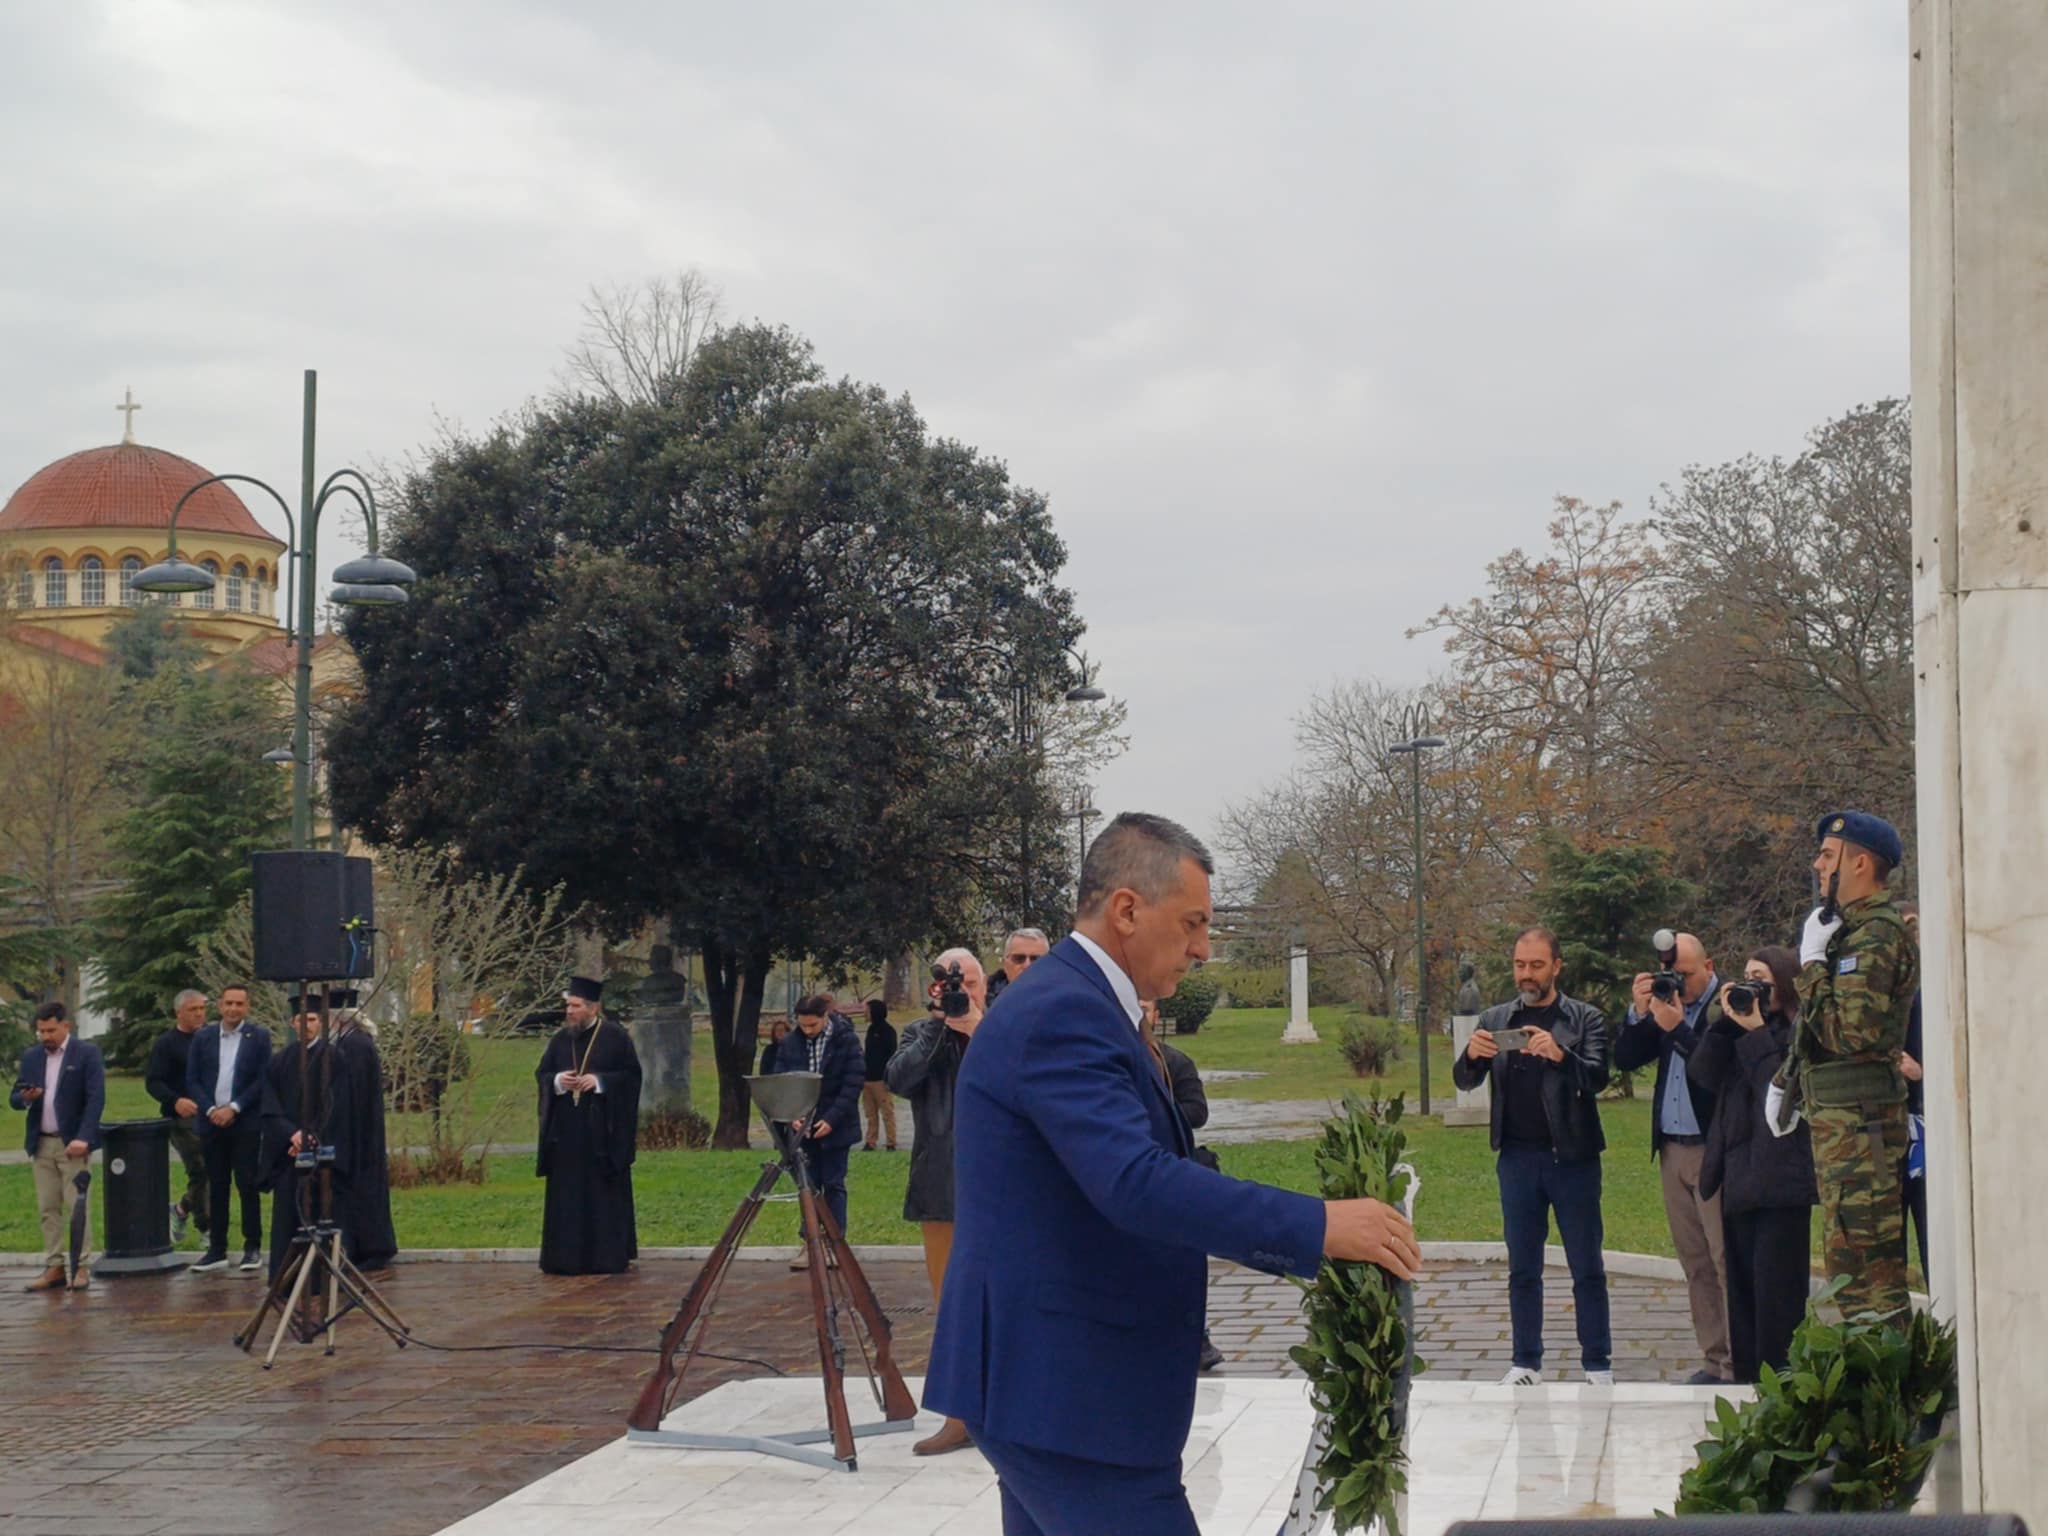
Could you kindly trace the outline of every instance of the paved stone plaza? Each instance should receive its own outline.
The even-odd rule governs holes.
[[[648,1357],[524,1350],[478,1354],[395,1349],[358,1319],[347,1323],[335,1358],[290,1343],[271,1373],[236,1352],[230,1338],[261,1297],[257,1280],[233,1275],[99,1282],[85,1295],[23,1295],[13,1268],[0,1295],[0,1363],[25,1391],[0,1475],[0,1529],[123,1536],[356,1529],[399,1535],[437,1531],[619,1438]],[[424,1341],[467,1346],[523,1341],[651,1347],[697,1267],[693,1260],[653,1259],[623,1278],[545,1278],[530,1263],[403,1263],[386,1292]],[[1504,1266],[1437,1261],[1418,1293],[1419,1335],[1437,1381],[1496,1377],[1508,1364]],[[808,1344],[807,1282],[778,1262],[748,1260],[735,1269],[705,1347],[804,1374],[817,1368]],[[1219,1264],[1210,1302],[1216,1340],[1230,1357],[1224,1375],[1288,1376],[1296,1293],[1291,1285]],[[1624,1382],[1681,1379],[1695,1364],[1681,1285],[1616,1275],[1613,1286],[1617,1376]],[[895,1328],[902,1370],[922,1373],[932,1316],[920,1259],[898,1253],[867,1265]],[[1568,1284],[1552,1275],[1552,1364],[1571,1363]],[[707,1361],[691,1376],[691,1396],[768,1372],[754,1365]]]

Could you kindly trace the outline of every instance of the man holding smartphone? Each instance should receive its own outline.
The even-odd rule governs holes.
[[[1534,926],[1518,936],[1512,955],[1518,998],[1486,1011],[1453,1069],[1454,1084],[1463,1091],[1491,1082],[1491,1140],[1496,1153],[1508,1267],[1514,1365],[1501,1384],[1526,1387],[1542,1382],[1544,1250],[1553,1211],[1573,1280],[1577,1332],[1587,1384],[1612,1386],[1609,1302],[1604,1264],[1600,1158],[1605,1145],[1596,1099],[1610,1076],[1609,1039],[1601,1012],[1558,991],[1562,952],[1552,931]]]

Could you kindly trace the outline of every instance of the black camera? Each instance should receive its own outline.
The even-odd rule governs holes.
[[[1670,929],[1660,929],[1653,936],[1652,941],[1661,968],[1653,974],[1651,987],[1654,1000],[1667,1003],[1680,1001],[1685,979],[1675,971],[1677,953],[1676,936]]]
[[[1748,1014],[1753,1011],[1769,1011],[1774,988],[1772,981],[1746,978],[1727,984],[1723,990],[1723,1006],[1726,1011]]]
[[[931,968],[934,982],[933,995],[942,1015],[948,1019],[964,1018],[971,1010],[971,999],[965,988],[962,966],[956,961],[946,968],[935,964]]]

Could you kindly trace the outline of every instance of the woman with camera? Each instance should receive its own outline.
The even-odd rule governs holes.
[[[1789,948],[1771,946],[1752,952],[1741,981],[1722,988],[1721,1013],[1692,1052],[1690,1077],[1718,1094],[1718,1106],[1708,1134],[1700,1184],[1702,1196],[1721,1195],[1731,1352],[1736,1382],[1754,1383],[1764,1362],[1783,1370],[1793,1333],[1805,1314],[1810,1290],[1812,1208],[1819,1200],[1809,1132],[1804,1124],[1782,1139],[1771,1134],[1764,1115],[1766,1089],[1790,1049],[1797,1015],[1797,958]]]

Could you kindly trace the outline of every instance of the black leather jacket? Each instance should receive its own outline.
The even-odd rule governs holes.
[[[954,1122],[956,1081],[969,1038],[947,1027],[943,1019],[928,1016],[904,1027],[899,1046],[887,1066],[886,1081],[891,1092],[910,1101],[913,1124],[913,1137],[903,1213],[906,1222],[954,1221]]]
[[[1609,1080],[1612,1059],[1605,1019],[1596,1007],[1558,994],[1560,1015],[1552,1035],[1564,1053],[1564,1061],[1549,1065],[1542,1084],[1542,1099],[1556,1157],[1559,1162],[1575,1162],[1598,1156],[1606,1147],[1596,1099]],[[1477,1061],[1462,1053],[1453,1066],[1453,1080],[1458,1088],[1469,1091],[1491,1080],[1491,1144],[1496,1151],[1502,1146],[1508,1054],[1502,1053],[1487,1061]],[[1492,1007],[1481,1016],[1478,1027],[1492,1033],[1509,1027],[1509,1019],[1524,1006],[1519,1000]]]

